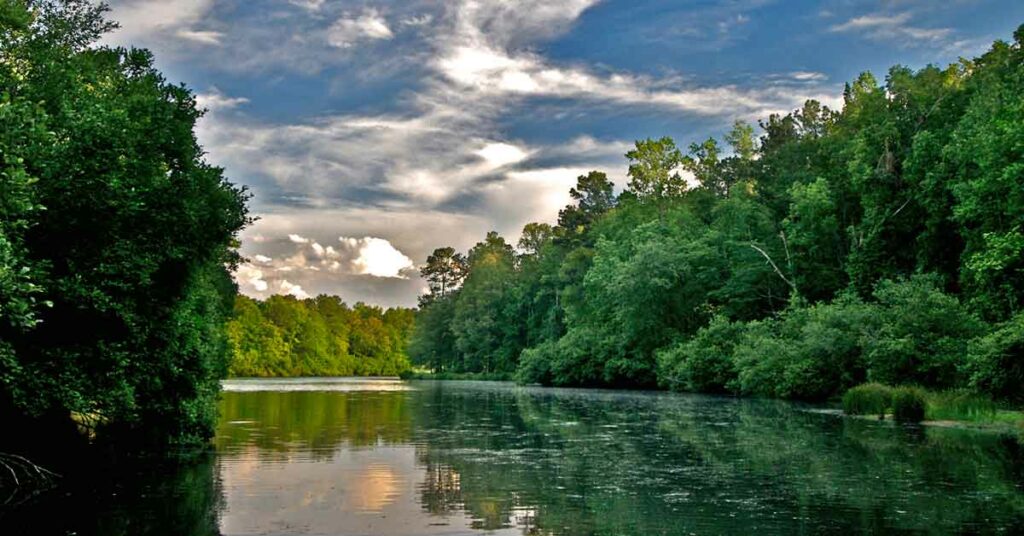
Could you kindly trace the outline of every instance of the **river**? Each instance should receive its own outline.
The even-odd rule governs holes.
[[[650,392],[533,388],[500,383],[413,381],[365,379],[227,380],[213,453],[192,464],[155,464],[83,486],[73,486],[37,500],[0,521],[1,534],[125,535],[158,534],[189,536],[214,534],[393,535],[591,535],[677,534],[1024,533],[1024,449],[1016,438],[975,431],[936,427],[901,427],[888,422],[846,418],[820,408],[783,402]]]

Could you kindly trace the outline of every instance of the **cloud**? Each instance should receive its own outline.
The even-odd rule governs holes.
[[[824,81],[828,79],[828,76],[826,74],[818,72],[800,71],[790,72],[790,77],[795,80],[800,81]]]
[[[307,10],[312,12],[319,11],[324,4],[325,0],[288,0],[288,3]]]
[[[414,268],[414,262],[396,248],[387,240],[374,237],[355,238],[347,237],[340,237],[339,241],[341,245],[340,250],[337,254],[339,258],[350,257],[349,262],[356,274],[380,277],[406,278],[403,272]]]
[[[896,42],[903,46],[911,47],[931,45],[944,41],[953,34],[950,28],[924,28],[908,25],[913,15],[909,12],[889,14],[874,13],[851,18],[845,22],[833,25],[828,30],[837,33],[859,33],[870,39],[878,41],[891,41]]]
[[[196,95],[197,106],[201,109],[205,109],[209,111],[223,110],[232,109],[249,102],[249,99],[242,97],[230,97],[224,94],[214,86],[210,91]]]
[[[223,33],[214,31],[202,31],[182,29],[177,31],[175,35],[184,39],[204,44],[219,45],[224,35]]]
[[[368,8],[357,18],[342,17],[331,26],[327,33],[328,42],[334,47],[343,48],[350,48],[360,41],[371,40],[385,40],[390,39],[394,36],[385,19],[374,9]]]
[[[249,264],[241,264],[235,272],[235,278],[241,289],[246,290],[251,290],[260,293],[266,291],[268,287],[268,283],[263,278],[263,272]]]
[[[408,16],[400,20],[400,24],[404,26],[410,26],[414,27],[421,26],[425,26],[429,24],[433,21],[434,17],[428,13],[424,13],[424,14]]]
[[[214,0],[115,0],[110,3],[112,18],[120,23],[120,28],[103,38],[111,44],[130,45],[143,38],[152,38],[157,36],[174,37],[201,44],[218,44],[222,36],[219,32],[198,29],[193,26],[203,21],[214,4]]]
[[[422,261],[435,246],[451,245],[465,251],[487,231],[495,228],[513,240],[526,221],[554,221],[578,175],[597,169],[606,170],[622,186],[630,140],[569,134],[533,141],[508,136],[506,122],[541,101],[553,108],[578,106],[585,114],[676,114],[699,117],[704,124],[727,124],[736,118],[751,119],[796,108],[808,97],[831,103],[837,99],[819,85],[825,76],[807,72],[761,86],[699,83],[683,75],[641,73],[546,57],[543,43],[568,32],[595,0],[505,2],[496,0],[468,0],[446,4],[443,10],[424,11],[425,4],[412,3],[344,12],[335,3],[291,1],[309,13],[288,9],[260,24],[217,25],[216,17],[204,22],[211,28],[231,28],[201,59],[224,69],[252,72],[274,69],[287,86],[288,73],[315,73],[346,61],[357,78],[385,63],[412,81],[383,107],[304,115],[301,119],[262,119],[244,97],[225,95],[214,88],[199,98],[211,111],[200,122],[198,136],[211,161],[253,189],[252,209],[262,217],[243,238],[243,253],[253,259],[266,286],[262,291],[240,277],[242,290],[257,296],[279,291],[284,280],[310,293],[329,292],[385,303],[411,304],[421,286],[413,259]],[[213,31],[191,19],[180,27],[194,31]],[[733,26],[748,22],[745,14],[726,18]],[[388,41],[387,47],[358,45]]]
[[[506,143],[489,143],[474,153],[479,156],[491,167],[496,168],[522,161],[528,156],[528,153],[519,147]]]
[[[306,299],[310,297],[308,293],[306,293],[300,285],[294,284],[286,280],[281,280],[278,286],[279,294],[293,296],[298,299]]]

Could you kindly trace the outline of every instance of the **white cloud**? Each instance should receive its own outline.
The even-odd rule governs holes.
[[[288,234],[288,238],[291,242],[299,244],[305,244],[310,242],[309,239],[297,234]]]
[[[952,34],[952,30],[948,28],[926,28],[916,27],[908,24],[911,20],[912,16],[910,12],[892,14],[869,14],[851,18],[845,22],[831,26],[830,32],[860,33],[871,39],[878,41],[893,41],[908,47],[930,45],[946,40]]]
[[[211,111],[232,109],[249,102],[248,98],[241,97],[231,97],[224,94],[218,89],[214,87],[209,92],[196,95],[197,106],[201,109],[206,109]]]
[[[263,292],[267,290],[268,284],[263,278],[263,272],[249,264],[241,264],[235,273],[235,279],[243,290],[252,290],[258,292]]]
[[[339,256],[350,256],[350,264],[356,274],[380,277],[405,278],[404,271],[414,268],[414,262],[397,249],[388,240],[372,237],[357,238],[345,237],[340,237],[339,241],[341,245]]]
[[[900,25],[906,22],[910,19],[910,13],[902,13],[893,15],[870,14],[852,18],[844,23],[834,25],[829,29],[834,32],[841,32],[868,28],[891,27]]]
[[[195,29],[193,25],[202,21],[214,4],[214,0],[115,0],[110,3],[112,18],[121,24],[119,28],[103,39],[109,43],[121,45],[130,45],[143,38],[151,38],[157,35],[175,36],[189,41],[207,44],[219,42],[220,34],[212,31]]]
[[[824,81],[828,79],[828,76],[823,73],[818,72],[800,71],[796,71],[791,73],[790,72],[790,77],[795,80],[802,81]]]
[[[425,26],[429,24],[433,21],[433,16],[428,13],[419,15],[404,17],[400,22],[401,25],[406,26]]]
[[[309,296],[300,285],[294,284],[285,279],[280,281],[279,286],[279,294],[287,295],[291,295],[298,299],[307,299]]]
[[[319,11],[324,4],[325,0],[288,0],[289,3],[298,7],[314,12]]]
[[[263,255],[258,254],[253,257],[253,258],[257,263],[264,264],[268,264],[274,260],[270,257]]]
[[[506,143],[489,143],[474,153],[479,156],[490,166],[494,168],[498,168],[521,161],[528,157],[529,153],[514,145]]]
[[[363,40],[372,40],[391,39],[393,34],[386,21],[376,9],[366,9],[360,16],[355,18],[343,17],[337,20],[328,31],[328,41],[332,46],[340,48],[348,48]]]
[[[195,42],[205,44],[219,45],[224,35],[223,33],[214,31],[204,31],[181,29],[174,34],[184,39]]]

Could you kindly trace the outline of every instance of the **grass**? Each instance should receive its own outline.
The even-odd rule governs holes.
[[[927,416],[929,420],[942,420],[980,422],[993,422],[1000,413],[996,403],[986,396],[961,390],[929,393]]]
[[[945,421],[989,425],[996,427],[1016,428],[1024,438],[1024,411],[1002,408],[988,396],[964,390],[932,391],[910,386],[892,387],[876,383],[867,383],[852,388],[843,395],[843,411],[849,415],[876,415],[883,419],[887,414],[900,422]]]
[[[892,388],[878,383],[867,383],[849,389],[844,395],[842,400],[844,413],[851,415],[876,415],[880,418],[884,418],[891,405],[892,397]]]
[[[892,398],[891,407],[894,419],[897,421],[907,423],[914,423],[924,421],[928,404],[928,393],[924,390],[916,387],[902,386],[894,389],[892,393]]]

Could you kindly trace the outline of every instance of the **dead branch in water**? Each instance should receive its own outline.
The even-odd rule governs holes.
[[[38,465],[24,457],[18,455],[6,453],[0,453],[0,466],[5,470],[13,484],[11,491],[3,502],[3,506],[9,505],[17,496],[23,492],[29,497],[44,489],[52,487],[60,475]],[[7,477],[0,471],[0,489],[6,488],[5,481]]]

